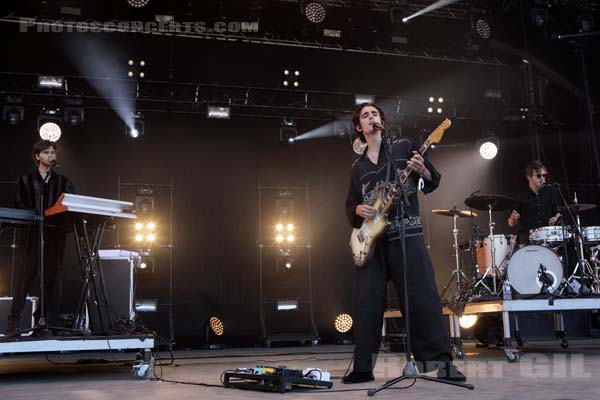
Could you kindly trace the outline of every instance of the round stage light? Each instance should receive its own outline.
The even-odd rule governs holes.
[[[471,328],[477,323],[478,317],[477,315],[462,315],[459,319],[459,324],[463,329],[467,329]]]
[[[144,67],[146,64],[144,60],[141,60],[140,62],[140,66]]]
[[[438,102],[441,103],[445,102],[444,101],[444,98],[440,97],[439,99],[438,97]]]
[[[139,242],[143,241],[144,237],[142,234],[137,234],[135,237],[135,241],[138,242]]]
[[[130,130],[130,135],[132,138],[136,138],[139,137],[139,131],[135,128]]]
[[[285,71],[284,69],[284,75],[287,76],[290,74],[290,71],[286,69]]]
[[[480,19],[476,21],[476,30],[479,36],[483,39],[489,39],[491,36],[491,28],[489,24],[486,20],[482,19]]]
[[[352,317],[348,314],[343,313],[338,315],[335,319],[334,323],[336,331],[340,333],[346,333],[352,328],[353,322]]]
[[[141,262],[140,265],[140,269],[146,269],[147,267],[147,263],[145,262]]]
[[[429,112],[427,113],[432,113],[433,112],[433,108],[432,107],[428,107],[427,111]]]
[[[147,229],[151,231],[155,230],[156,226],[154,222],[149,222],[147,225]]]
[[[288,261],[285,263],[285,267],[288,269],[291,269],[292,265],[290,261]]]
[[[134,75],[135,74],[131,71],[128,71],[128,77],[133,77]]]
[[[325,20],[326,14],[326,9],[324,5],[318,2],[311,2],[306,5],[305,10],[305,15],[308,20],[313,23],[317,24],[321,23]]]
[[[222,336],[224,332],[224,325],[222,321],[217,317],[211,317],[209,321],[210,327],[213,333],[218,336]]]
[[[289,86],[289,81],[285,80],[284,82],[283,80],[283,84],[285,87]]]
[[[293,84],[294,87],[299,87],[299,82],[298,81],[294,81]]]
[[[295,238],[293,235],[288,235],[287,237],[287,241],[290,243],[294,242]]]
[[[280,234],[276,236],[276,241],[279,243],[283,242],[284,238],[284,236]]]
[[[145,6],[149,3],[150,0],[127,0],[128,5],[134,8],[141,8]]]
[[[128,65],[133,66],[134,64],[134,62],[131,58],[128,62]]]
[[[443,110],[442,108],[437,108],[437,113],[440,114],[444,111]]]
[[[59,125],[53,122],[46,122],[41,125],[39,130],[39,134],[42,139],[54,142],[58,141],[60,138],[62,133],[61,129]]]
[[[429,102],[432,103],[433,103],[435,99],[433,98],[435,97],[429,97]]]
[[[290,223],[290,224],[287,225],[287,230],[291,232],[294,231],[295,228],[294,225]]]
[[[284,227],[283,224],[279,223],[275,226],[276,231],[280,232],[283,231]]]
[[[137,222],[135,225],[135,229],[139,231],[141,231],[143,228],[143,224],[141,222]]]
[[[139,75],[140,78],[144,78],[145,77],[145,73],[144,72],[140,72]]]
[[[147,236],[147,240],[150,242],[151,242],[155,241],[156,237],[154,234],[150,234]]]
[[[491,159],[495,158],[498,152],[498,146],[496,142],[491,141],[487,140],[489,141],[482,141],[479,147],[479,150],[481,157],[487,160],[491,160]]]
[[[296,77],[300,76],[300,71],[296,70],[295,72],[294,70],[294,74]]]

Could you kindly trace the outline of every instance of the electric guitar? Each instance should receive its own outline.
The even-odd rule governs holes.
[[[365,219],[360,228],[353,229],[349,242],[353,260],[356,266],[362,267],[366,264],[373,254],[378,239],[385,233],[389,226],[389,221],[387,216],[387,212],[393,203],[394,197],[410,175],[412,170],[407,167],[401,173],[397,182],[378,189],[377,195],[373,205],[377,210],[375,217]],[[428,137],[419,150],[420,155],[424,155],[431,145],[439,143],[441,141],[445,131],[452,125],[450,119],[445,119]]]

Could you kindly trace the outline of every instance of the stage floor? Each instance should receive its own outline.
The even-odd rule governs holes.
[[[334,384],[331,393],[317,393],[293,391],[285,394],[257,392],[165,382],[150,379],[140,380],[131,377],[131,363],[136,353],[113,353],[50,354],[47,361],[45,355],[16,355],[0,358],[0,398],[9,400],[26,399],[64,400],[77,399],[93,400],[116,399],[166,399],[170,400],[201,399],[262,399],[283,396],[290,399],[334,399],[367,398],[366,389],[376,386],[401,373],[405,358],[394,353],[381,353],[377,364],[375,381],[357,385],[344,385],[339,381],[352,359],[352,346],[336,346],[324,345],[319,347],[252,348],[200,351],[175,351],[175,364],[155,368],[156,374],[167,380],[215,385],[220,385],[220,376],[223,371],[243,367],[253,367],[257,365],[283,366],[300,369],[310,367],[330,370]],[[400,390],[384,390],[374,397],[388,399],[537,399],[598,399],[600,377],[600,339],[570,340],[568,349],[561,349],[557,342],[525,342],[519,363],[508,363],[503,351],[498,348],[481,349],[470,343],[465,344],[466,359],[456,363],[468,377],[468,382],[475,385],[475,391],[420,380],[411,388]],[[168,352],[160,352],[163,363],[169,363],[170,359]],[[398,385],[408,385],[406,381]],[[336,392],[350,389],[357,390]]]

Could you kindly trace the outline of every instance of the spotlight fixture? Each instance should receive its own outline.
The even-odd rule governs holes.
[[[292,271],[291,270],[293,266],[292,250],[285,248],[280,248],[276,257],[276,272],[280,273],[289,275]]]
[[[133,59],[129,59],[127,62],[128,68],[127,76],[131,78],[132,77],[136,76],[142,79],[146,77],[146,73],[143,68],[147,65],[145,64],[147,64],[145,60],[140,60],[139,62]]]
[[[151,186],[138,186],[136,189],[136,195],[135,200],[136,210],[138,214],[147,214],[154,210],[154,188]],[[145,227],[152,231],[156,228],[155,222],[150,221],[146,223],[141,221],[136,223],[136,230],[140,223],[140,230]],[[149,228],[152,226],[152,229]]]
[[[486,40],[490,39],[492,31],[490,26],[487,20],[482,18],[481,18],[476,21],[475,25],[475,29],[480,38]]]
[[[145,6],[149,3],[150,0],[127,0],[127,2],[130,7],[137,8],[141,8]]]
[[[139,275],[153,275],[155,272],[155,261],[153,257],[146,255],[141,257],[139,262],[136,266],[135,272]]]
[[[61,117],[61,109],[57,108],[51,108],[43,107],[40,111],[40,115],[38,116],[37,123],[39,134],[42,139],[51,141],[55,142],[59,140],[62,134],[62,128],[63,120]]]
[[[478,317],[477,315],[471,314],[469,315],[462,315],[459,319],[459,324],[463,329],[467,329],[471,328],[477,323]]]
[[[289,69],[285,69],[283,72],[284,77],[282,83],[283,87],[288,87],[292,86],[296,88],[299,87],[300,83],[299,81],[300,71],[298,70],[294,70],[293,72]]]
[[[277,299],[276,304],[276,309],[279,311],[293,311],[298,309],[298,301],[296,300],[291,300]]]
[[[79,107],[66,107],[65,110],[64,117],[65,123],[73,127],[81,125],[84,121],[84,109]]]
[[[209,326],[212,333],[218,336],[222,336],[224,333],[224,325],[221,319],[215,316],[212,316],[209,320]]]
[[[337,332],[342,333],[347,333],[351,329],[353,325],[353,321],[352,317],[348,314],[344,313],[337,315],[334,321],[334,325]]]
[[[375,101],[375,96],[371,95],[363,94],[355,94],[355,105],[358,105],[356,106],[366,103],[374,103]]]
[[[38,87],[41,88],[59,89],[63,88],[64,84],[63,77],[61,76],[39,75],[38,78]]]
[[[145,123],[143,114],[139,113],[133,114],[130,123],[132,125],[126,124],[126,135],[131,138],[136,139],[140,137],[144,134]]]
[[[283,142],[294,143],[296,138],[298,134],[297,127],[295,121],[290,119],[284,118],[281,123],[280,132],[280,140]]]
[[[326,8],[324,4],[315,1],[311,1],[306,4],[304,11],[305,16],[311,23],[318,24],[322,23],[326,17]]]
[[[24,107],[16,105],[4,105],[2,108],[2,119],[7,122],[11,125],[16,125],[24,120]]]
[[[140,312],[156,312],[158,307],[158,299],[137,299],[135,302],[135,311],[139,313]]]
[[[444,110],[440,107],[438,107],[436,111],[437,111],[438,114],[441,114],[443,111]]]
[[[230,107],[208,106],[207,111],[207,116],[208,118],[217,119],[230,119]]]
[[[498,152],[499,144],[498,138],[494,136],[491,136],[486,138],[480,139],[477,143],[481,157],[487,160],[491,160],[491,159],[495,158]]]

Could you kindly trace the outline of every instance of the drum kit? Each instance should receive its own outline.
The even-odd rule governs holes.
[[[476,193],[465,199],[465,204],[470,210],[463,210],[456,208],[431,210],[434,214],[453,217],[453,244],[455,264],[450,279],[442,291],[441,298],[448,300],[467,300],[486,295],[497,296],[503,293],[505,299],[512,298],[513,290],[522,296],[534,296],[540,294],[559,296],[586,294],[600,294],[600,226],[581,227],[579,215],[596,207],[592,204],[573,204],[558,208],[562,216],[569,215],[575,223],[541,227],[529,231],[529,243],[518,245],[516,236],[511,234],[498,234],[495,230],[494,213],[515,210],[518,201],[510,197],[492,194],[480,194]],[[460,246],[458,241],[459,231],[457,224],[459,218],[469,218],[469,242]],[[479,214],[472,210],[487,211],[488,217],[488,234],[484,235],[482,230],[472,220]],[[451,296],[446,296],[448,291],[452,292]],[[461,258],[461,251],[466,257]]]

